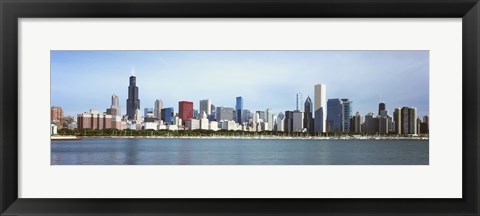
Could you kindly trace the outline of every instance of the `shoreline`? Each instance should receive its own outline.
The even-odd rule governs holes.
[[[77,136],[78,139],[230,139],[253,140],[429,140],[429,137],[312,137],[314,136],[306,137],[292,137],[270,136]]]
[[[51,141],[59,141],[74,140],[80,140],[81,138],[82,137],[74,136],[51,136]]]

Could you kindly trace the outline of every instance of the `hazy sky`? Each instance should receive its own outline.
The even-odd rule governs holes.
[[[270,108],[276,113],[295,109],[296,93],[303,93],[303,101],[309,96],[314,100],[314,84],[327,84],[327,98],[349,98],[353,103],[353,115],[357,110],[363,115],[369,112],[377,114],[379,101],[385,101],[390,116],[395,107],[411,106],[416,107],[419,117],[428,114],[429,106],[429,51],[423,51],[51,51],[51,105],[62,107],[66,115],[75,115],[93,108],[103,111],[110,107],[112,94],[119,95],[122,114],[126,113],[127,90],[132,66],[135,70],[142,112],[144,108],[153,108],[155,99],[162,99],[165,107],[173,107],[178,112],[178,101],[184,100],[193,101],[195,110],[199,108],[199,100],[210,99],[215,106],[235,107],[236,96],[242,96],[244,100],[244,108],[254,111]]]

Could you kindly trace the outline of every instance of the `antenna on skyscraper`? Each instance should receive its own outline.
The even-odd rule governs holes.
[[[135,69],[133,65],[131,68],[131,76],[135,76]]]

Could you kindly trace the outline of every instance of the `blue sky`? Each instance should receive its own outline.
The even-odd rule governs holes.
[[[51,106],[59,106],[63,108],[66,115],[75,115],[93,108],[103,111],[110,107],[112,94],[119,95],[122,114],[126,112],[127,87],[132,66],[134,67],[142,108],[152,108],[156,99],[162,99],[165,107],[174,107],[178,112],[178,101],[184,100],[193,101],[195,110],[199,108],[199,100],[210,99],[215,106],[235,107],[235,97],[240,96],[244,97],[244,108],[254,111],[270,108],[276,113],[295,109],[296,93],[303,93],[303,101],[309,96],[313,99],[314,85],[320,83],[327,85],[327,98],[349,98],[353,103],[353,113],[359,111],[363,116],[369,112],[378,113],[378,102],[385,101],[390,116],[396,107],[411,106],[417,107],[417,111],[420,116],[428,114],[429,106],[429,51],[423,51],[51,51]]]

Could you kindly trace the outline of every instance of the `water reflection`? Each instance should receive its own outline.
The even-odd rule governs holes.
[[[51,165],[85,165],[89,164],[108,165],[134,165],[138,164],[155,165],[353,165],[428,164],[429,154],[428,141],[394,140],[389,141],[385,140],[376,141],[372,140],[227,140],[205,139],[84,139],[76,141],[58,141],[52,142]]]
[[[128,139],[128,142],[125,148],[126,150],[125,160],[124,164],[129,164],[133,165],[138,164],[139,160],[137,157],[139,153],[138,154],[139,149],[138,146],[142,144],[142,141],[139,139]]]

